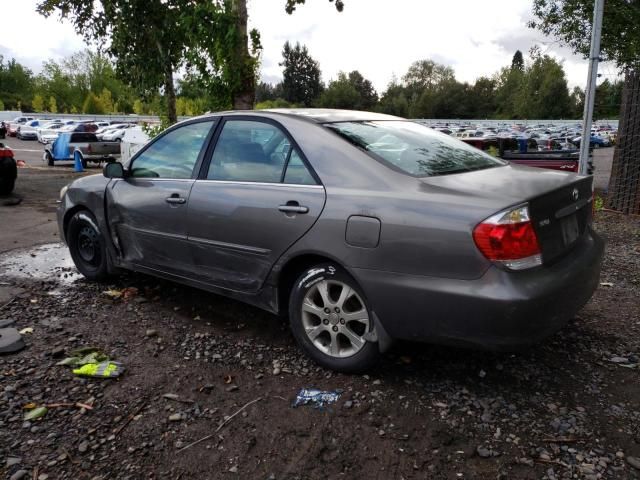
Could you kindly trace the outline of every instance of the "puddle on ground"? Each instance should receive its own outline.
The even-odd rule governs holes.
[[[64,284],[70,284],[81,278],[81,274],[77,271],[69,253],[67,246],[61,243],[53,243],[31,248],[14,250],[0,255],[0,275],[18,278],[28,278],[42,280],[55,280]]]

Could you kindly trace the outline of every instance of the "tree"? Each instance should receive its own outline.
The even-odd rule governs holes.
[[[329,108],[352,109],[356,109],[360,101],[360,95],[345,73],[344,72],[340,72],[337,80],[330,81],[328,86],[323,92],[318,102],[319,106]]]
[[[360,72],[355,70],[350,72],[348,76],[349,83],[353,86],[358,93],[359,99],[354,108],[358,110],[368,110],[374,108],[378,101],[378,96],[370,80],[364,78]]]
[[[44,101],[43,97],[39,94],[36,94],[33,99],[31,105],[32,103],[32,107],[35,112],[43,112],[44,110]]]
[[[48,102],[49,113],[58,113],[58,109],[57,104],[55,97],[51,96],[50,95]]]
[[[0,54],[0,98],[4,101],[6,109],[15,109],[20,110],[21,104],[29,104],[34,88],[34,80],[32,72],[20,64],[14,59],[8,60],[5,64],[4,57]]]
[[[585,92],[579,87],[577,86],[573,88],[570,97],[570,101],[572,117],[570,118],[581,118],[584,112],[584,108]]]
[[[62,17],[70,19],[79,33],[83,34],[87,41],[106,46],[105,50],[116,60],[117,71],[123,79],[147,97],[153,96],[162,86],[166,103],[166,114],[171,124],[176,121],[176,97],[174,79],[175,72],[190,60],[197,60],[197,66],[209,65],[213,68],[229,73],[231,68],[224,62],[233,56],[234,66],[241,76],[247,77],[246,68],[254,68],[247,64],[241,42],[246,41],[246,0],[203,2],[195,3],[191,0],[103,0],[87,2],[83,0],[40,0],[38,11],[46,16],[58,11]],[[246,86],[241,82],[232,86],[234,94]],[[144,19],[144,29],[140,25],[140,19]]]
[[[284,45],[282,53],[283,61],[279,65],[284,67],[282,86],[284,99],[292,103],[298,103],[307,107],[312,105],[321,94],[323,87],[321,80],[321,73],[319,65],[310,55],[306,46],[302,46],[297,42],[293,48],[288,41]]]
[[[86,114],[104,114],[105,110],[104,106],[96,95],[92,93],[89,93],[86,98],[83,104],[82,112]]]
[[[604,60],[613,61],[625,75],[625,82],[621,102],[619,132],[612,169],[607,198],[608,207],[627,213],[640,214],[640,136],[631,133],[640,129],[640,120],[635,113],[640,91],[640,31],[640,3],[636,0],[607,0],[603,18],[600,57]],[[538,29],[544,33],[555,37],[586,58],[589,54],[592,25],[593,0],[534,0],[533,5],[534,20],[529,23],[530,27]]]
[[[112,95],[110,91],[107,88],[103,88],[98,98],[104,109],[106,113],[114,113],[114,105]]]
[[[4,102],[3,104],[2,100],[0,100],[0,111],[4,110],[5,109]]]
[[[515,114],[517,118],[541,119],[553,119],[566,118],[569,114],[571,109],[567,83],[562,65],[548,55],[541,55],[537,49],[532,49],[531,55],[533,60],[525,69],[515,105]]]
[[[511,67],[512,71],[514,69],[518,70],[523,71],[525,66],[522,52],[519,50],[517,50],[514,55],[512,59]]]
[[[144,106],[141,100],[140,99],[136,99],[133,104],[133,112],[138,115],[140,115],[144,114]]]

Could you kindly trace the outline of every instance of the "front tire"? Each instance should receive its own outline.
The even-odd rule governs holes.
[[[378,360],[380,355],[377,342],[367,341],[364,336],[373,330],[373,316],[363,293],[353,278],[338,266],[328,263],[315,266],[304,271],[296,281],[291,291],[289,305],[289,315],[291,328],[296,341],[306,354],[321,366],[337,371],[348,373],[359,373],[371,368]]]
[[[51,152],[47,151],[45,153],[45,161],[46,161],[48,166],[51,167],[55,166],[54,165],[54,160],[52,156]]]
[[[105,239],[98,228],[98,224],[94,216],[89,212],[85,210],[75,213],[69,222],[66,233],[66,237],[72,259],[80,272],[89,280],[100,281],[108,277],[108,260]]]

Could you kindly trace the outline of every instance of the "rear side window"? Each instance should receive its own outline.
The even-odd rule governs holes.
[[[371,121],[367,122],[342,122],[326,124],[326,128],[332,130],[346,140],[369,153],[375,158],[407,174],[418,177],[442,175],[472,171],[506,165],[505,161],[493,157],[476,148],[419,124],[407,121]]]
[[[318,183],[315,180],[304,163],[296,148],[291,153],[284,179],[284,183],[290,184],[309,185],[314,185]]]

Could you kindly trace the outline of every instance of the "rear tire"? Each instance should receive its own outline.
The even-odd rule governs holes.
[[[365,340],[364,336],[373,329],[373,317],[364,294],[353,278],[337,265],[327,263],[314,266],[304,271],[296,281],[292,288],[289,304],[289,316],[291,328],[296,341],[305,353],[321,366],[337,371],[348,373],[357,373],[365,371],[377,363],[380,356],[378,343]]]
[[[74,214],[70,220],[65,235],[72,259],[80,272],[89,280],[100,281],[108,278],[108,261],[105,238],[100,231],[95,217],[88,210],[84,210]]]

